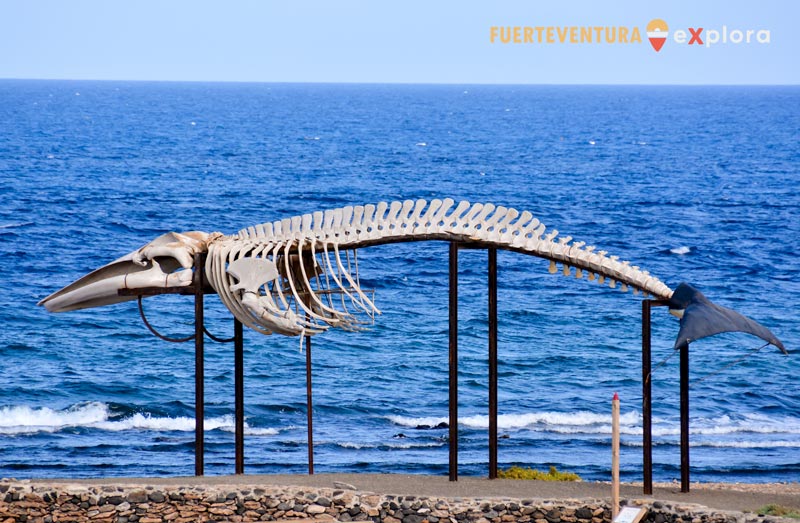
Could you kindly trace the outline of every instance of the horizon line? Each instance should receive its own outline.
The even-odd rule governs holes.
[[[69,78],[0,77],[0,81],[104,82],[149,83],[155,83],[238,84],[254,84],[289,85],[296,84],[319,85],[390,85],[407,86],[414,85],[437,86],[552,86],[577,87],[581,86],[608,87],[799,87],[800,83],[575,83],[571,82],[563,83],[483,82],[456,82],[372,81],[335,81],[313,80],[206,80],[145,79]]]

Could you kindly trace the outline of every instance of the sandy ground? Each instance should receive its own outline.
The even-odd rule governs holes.
[[[138,485],[160,487],[201,486],[217,487],[229,485],[236,488],[253,488],[268,485],[291,485],[327,488],[341,488],[341,484],[350,485],[361,491],[392,495],[457,498],[499,498],[560,500],[567,499],[609,499],[611,494],[610,482],[555,482],[512,480],[491,480],[475,477],[462,477],[456,482],[450,482],[447,477],[439,476],[380,474],[317,474],[313,475],[255,475],[156,478],[122,478],[79,480],[31,480],[29,483],[45,485]],[[624,484],[621,488],[621,498],[654,501],[665,501],[674,504],[699,504],[713,509],[757,512],[759,508],[772,503],[800,509],[800,482],[760,484],[692,483],[689,493],[680,493],[680,484],[655,484],[653,496],[643,496],[641,484]]]

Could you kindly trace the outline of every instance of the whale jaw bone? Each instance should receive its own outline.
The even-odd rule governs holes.
[[[136,289],[150,287],[168,288],[189,286],[192,282],[193,256],[198,253],[206,252],[208,244],[222,235],[218,233],[207,233],[199,231],[192,231],[183,233],[170,232],[162,235],[138,249],[90,273],[41,300],[38,304],[44,306],[49,312],[64,312],[108,305],[136,299],[136,296],[119,296],[118,291],[122,289]]]

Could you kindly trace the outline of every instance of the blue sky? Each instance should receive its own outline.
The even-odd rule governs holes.
[[[256,1],[152,0],[122,1],[100,0],[0,0],[0,78],[36,78],[205,81],[591,84],[800,84],[800,31],[795,26],[800,15],[800,2],[793,0],[640,1],[434,0],[328,0]],[[639,44],[492,44],[489,38],[491,26],[574,26],[638,26],[643,41]],[[770,30],[770,44],[679,45],[670,39],[658,54],[648,44],[645,27],[653,17],[667,21],[672,36],[675,30],[703,27],[705,44],[709,30]]]

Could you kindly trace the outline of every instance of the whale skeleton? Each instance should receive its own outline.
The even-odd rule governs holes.
[[[356,249],[377,245],[424,240],[443,240],[514,251],[550,260],[549,273],[557,273],[561,263],[563,275],[591,280],[661,299],[681,318],[681,332],[676,346],[721,332],[741,331],[756,335],[785,352],[783,345],[768,329],[729,309],[715,305],[690,285],[682,284],[674,291],[643,269],[569,236],[559,238],[557,229],[549,229],[529,212],[487,203],[456,202],[450,198],[358,205],[311,213],[249,227],[231,235],[196,231],[164,234],[144,246],[83,277],[38,302],[52,312],[65,312],[137,299],[135,293],[118,291],[157,287],[167,289],[187,287],[194,283],[195,255],[205,254],[205,278],[232,314],[245,325],[263,334],[309,337],[333,327],[353,331],[364,329],[380,312],[371,293],[361,288]]]
[[[568,236],[559,238],[557,229],[549,229],[529,212],[487,203],[455,202],[449,199],[395,201],[346,207],[307,214],[246,228],[233,235],[197,231],[165,234],[142,247],[89,274],[40,301],[50,312],[62,312],[106,305],[137,298],[118,294],[118,290],[154,287],[169,288],[193,285],[194,254],[206,253],[205,273],[209,283],[232,314],[245,325],[263,334],[312,336],[333,327],[349,330],[362,330],[380,312],[369,292],[362,290],[359,279],[357,249],[374,245],[423,240],[459,241],[519,252],[550,260],[550,273],[558,272],[557,264],[561,264],[563,274],[592,280],[668,301],[673,291],[658,279],[638,267]]]

